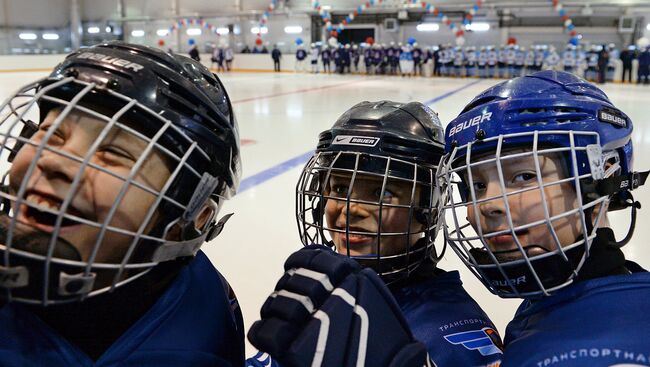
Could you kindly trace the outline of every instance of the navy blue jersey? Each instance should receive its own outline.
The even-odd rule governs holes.
[[[303,49],[298,49],[296,53],[296,58],[301,61],[305,59],[307,56],[307,52]]]
[[[438,269],[436,276],[392,291],[416,339],[425,344],[433,361],[439,366],[497,366],[501,358],[501,340],[494,325],[478,304],[474,301],[464,289],[458,271],[445,272]]]
[[[117,340],[104,353],[98,360],[94,361],[78,348],[70,343],[23,306],[19,304],[8,304],[0,309],[0,366],[192,366],[240,367],[244,365],[244,342],[242,317],[236,299],[225,281],[212,265],[203,252],[199,252],[194,260],[182,269],[177,277],[148,311]]]
[[[563,366],[608,366],[621,365],[650,366],[650,317],[648,316],[650,295],[650,273],[643,271],[636,264],[628,262],[627,268],[641,271],[633,274],[607,276],[579,282],[559,291],[555,294],[535,302],[525,300],[506,329],[505,348],[502,366]]]

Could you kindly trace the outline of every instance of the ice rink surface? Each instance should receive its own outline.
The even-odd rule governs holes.
[[[301,247],[295,219],[295,188],[301,168],[316,145],[318,134],[332,125],[338,116],[357,102],[387,99],[401,102],[418,101],[429,104],[446,126],[473,97],[500,80],[429,78],[406,78],[390,76],[351,76],[280,73],[233,73],[221,75],[233,103],[242,141],[243,180],[240,192],[222,208],[220,214],[235,213],[220,236],[202,247],[218,270],[227,278],[237,294],[243,311],[246,328],[259,318],[259,309],[283,272],[283,262],[289,254]],[[607,84],[602,87],[616,106],[628,114],[634,123],[635,170],[650,170],[650,121],[650,87],[616,84]],[[446,270],[460,270],[465,287],[490,316],[502,334],[520,301],[501,299],[493,295],[469,272],[449,248],[439,266]],[[650,245],[644,242],[650,238],[650,208],[639,211],[634,238],[624,249],[626,256],[646,268],[650,267]],[[44,72],[0,73],[0,95],[3,99],[24,84],[45,76]],[[629,224],[629,211],[610,213],[611,224],[620,240],[625,234]],[[634,192],[635,198],[650,207],[650,184]],[[441,234],[436,242],[440,247],[443,243]],[[249,344],[247,356],[254,352]]]

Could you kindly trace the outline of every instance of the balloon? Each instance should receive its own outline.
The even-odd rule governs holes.
[[[302,45],[303,44],[303,40],[300,38],[296,38],[295,42],[297,46],[298,45]]]
[[[572,37],[569,41],[569,43],[575,46],[577,46],[579,42],[579,39],[576,37]]]
[[[636,45],[640,48],[644,48],[649,45],[650,45],[650,39],[649,39],[646,37],[642,37],[637,40]]]
[[[330,36],[334,38],[338,38],[338,32],[335,30],[333,30],[330,32]]]
[[[456,45],[459,46],[463,46],[465,44],[465,40],[464,36],[458,36],[460,37],[456,37]]]
[[[191,39],[188,40],[188,44],[191,46],[195,44],[195,40],[191,38]]]
[[[255,41],[255,43],[257,46],[261,46],[263,43],[263,42],[261,38],[257,38]]]
[[[409,37],[407,41],[408,44],[413,45],[416,41],[417,40],[413,37]]]
[[[332,47],[336,47],[338,46],[338,42],[337,38],[333,37],[330,37],[328,40],[328,45]]]
[[[509,45],[513,45],[517,44],[517,39],[514,37],[509,37],[507,43]]]
[[[374,44],[374,38],[372,37],[367,37],[365,41],[365,43],[369,44],[370,45]]]
[[[161,39],[159,40],[158,41],[158,46],[162,47],[163,46],[165,45],[165,41]]]

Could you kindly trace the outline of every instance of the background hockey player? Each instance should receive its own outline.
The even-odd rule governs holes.
[[[487,76],[490,78],[495,78],[499,77],[499,72],[497,67],[499,58],[499,53],[494,46],[489,46],[487,53],[487,68],[488,72]]]
[[[502,44],[499,49],[498,52],[498,66],[499,72],[498,77],[503,78],[507,77],[508,73],[508,54],[509,46],[510,45],[506,46]]]
[[[465,51],[466,62],[465,69],[466,69],[465,74],[468,77],[473,77],[477,75],[477,54],[475,46],[469,46],[464,49]]]
[[[295,71],[296,72],[303,72],[305,69],[305,61],[307,57],[307,53],[302,43],[300,44],[299,44],[296,52]]]
[[[390,42],[389,46],[386,49],[386,56],[389,66],[389,75],[397,75],[397,71],[399,67],[399,49],[395,46],[395,42]]]
[[[577,65],[578,59],[577,52],[575,46],[569,44],[565,46],[565,50],[562,55],[562,63],[564,71],[572,73],[572,72],[576,72]]]
[[[226,70],[228,72],[232,70],[232,64],[234,60],[234,52],[231,46],[226,42],[223,47],[224,53],[224,58]]]
[[[213,70],[215,62],[217,65],[217,72],[223,72],[225,71],[224,64],[224,51],[222,47],[215,47],[212,54],[211,59],[211,67]]]
[[[554,46],[550,46],[549,49],[548,53],[545,57],[543,67],[544,70],[556,70],[560,68],[561,62],[562,61]]]
[[[609,58],[609,62],[607,68],[606,82],[614,82],[614,76],[616,67],[616,63],[620,58],[620,51],[615,47],[617,46],[613,43],[608,44]]]
[[[586,55],[587,69],[586,67],[584,78],[589,81],[594,82],[597,80],[598,68],[598,55],[600,50],[598,45],[592,45],[587,53],[586,51]]]
[[[372,48],[369,44],[364,50],[363,53],[363,57],[365,69],[366,74],[368,75],[373,73],[373,65],[372,52],[373,52]]]
[[[350,44],[345,44],[345,46],[341,48],[340,47],[341,55],[341,72],[342,74],[351,72],[351,49]]]
[[[358,46],[359,45],[354,44],[350,53],[351,54],[352,64],[354,68],[354,72],[357,73],[359,72],[359,64],[361,55],[360,54],[360,50]]]
[[[218,78],[202,65],[190,59],[144,46],[113,42],[75,51],[56,67],[50,76],[22,88],[2,106],[4,139],[2,159],[7,170],[4,183],[0,221],[0,304],[0,366],[242,366],[244,345],[242,316],[233,292],[199,247],[219,234],[226,220],[217,221],[218,212],[224,201],[236,192],[241,172],[238,129],[227,93]]]
[[[274,44],[273,48],[271,52],[271,57],[274,63],[274,71],[276,72],[280,72],[280,63],[282,55],[281,51],[278,49],[277,45]]]
[[[329,46],[325,45],[324,44],[321,54],[321,58],[323,66],[323,69],[325,73],[331,73],[331,68],[330,66],[332,54]]]
[[[316,152],[304,168],[297,186],[297,217],[301,240],[308,247],[291,255],[284,266],[287,271],[262,308],[262,320],[254,324],[249,333],[251,343],[280,359],[282,366],[389,366],[415,366],[413,358],[426,356],[424,345],[437,366],[474,366],[498,363],[500,356],[498,335],[489,319],[463,289],[457,272],[445,272],[435,266],[442,253],[434,249],[433,241],[436,230],[437,212],[430,210],[437,196],[432,178],[442,149],[441,139],[442,128],[436,114],[424,105],[414,102],[406,104],[387,101],[360,103],[345,112],[331,128],[320,134]],[[359,338],[353,320],[348,319],[356,313],[369,321]],[[479,338],[483,337],[482,348],[465,348],[464,342]],[[382,280],[390,285],[390,291],[385,289]],[[313,354],[317,342],[320,351]],[[473,320],[458,324],[456,320]]]
[[[485,46],[481,46],[478,52],[477,62],[478,70],[478,75],[480,78],[484,78],[488,77],[488,51]]]
[[[310,50],[310,54],[311,72],[317,74],[319,71],[319,67],[318,62],[320,54],[320,48],[316,43],[312,43],[311,46]]]
[[[414,64],[412,47],[407,44],[402,47],[399,58],[399,66],[400,72],[402,77],[407,76],[412,76],[414,72]]]
[[[602,84],[606,83],[608,69],[610,57],[610,54],[606,45],[602,45],[597,55],[598,80],[598,83]]]
[[[619,57],[622,63],[622,69],[623,67],[622,73],[621,82],[625,84],[626,75],[627,73],[627,82],[630,83],[632,82],[632,62],[637,56],[636,46],[630,45],[621,52]]]
[[[416,76],[424,76],[423,69],[423,67],[425,56],[422,50],[419,46],[417,42],[414,42],[412,46],[412,55],[414,67],[413,75]]]
[[[458,78],[464,76],[463,70],[465,65],[465,56],[461,47],[459,45],[453,49],[452,55],[453,57],[453,76]]]
[[[500,296],[525,299],[506,329],[502,366],[586,366],[647,365],[650,320],[647,316],[647,300],[650,296],[650,274],[634,263],[626,260],[621,249],[632,236],[638,204],[630,193],[645,182],[648,172],[633,172],[632,122],[628,116],[611,103],[605,93],[589,82],[565,72],[542,71],[538,73],[499,84],[478,95],[446,129],[446,148],[448,153],[440,164],[440,180],[448,184],[440,200],[449,202],[443,207],[447,242],[490,291]],[[622,209],[632,210],[632,223],[625,238],[617,242],[609,225],[607,212]]]

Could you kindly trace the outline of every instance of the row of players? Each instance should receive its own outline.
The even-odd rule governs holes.
[[[543,71],[496,85],[476,96],[444,130],[435,112],[420,103],[364,102],[355,105],[319,136],[316,151],[303,170],[297,186],[297,217],[304,248],[289,256],[281,279],[248,335],[254,345],[275,355],[282,366],[371,367],[450,366],[572,366],[647,365],[650,320],[647,316],[650,274],[626,259],[620,248],[632,235],[617,243],[607,221],[607,211],[640,207],[630,193],[644,183],[649,172],[633,172],[632,122],[598,87],[566,72]],[[2,106],[7,128],[2,148],[8,164],[0,214],[0,301],[0,357],[2,366],[244,366],[244,330],[236,297],[199,247],[219,234],[229,216],[216,220],[220,206],[237,191],[241,169],[238,127],[228,95],[219,79],[196,61],[139,45],[112,42],[73,52],[49,77],[23,87]],[[504,346],[489,317],[463,288],[457,272],[436,268],[444,249],[435,252],[434,240],[440,227],[447,241],[492,293],[526,299],[506,331]],[[255,366],[278,365],[263,353],[247,362]]]
[[[615,62],[619,57],[619,53],[614,44],[605,46],[593,45],[586,51],[580,46],[567,45],[561,56],[553,46],[539,45],[528,49],[517,45],[483,46],[453,47],[449,44],[426,48],[422,48],[416,43],[409,45],[391,42],[388,46],[384,44],[376,44],[360,48],[356,45],[340,44],[336,47],[323,46],[313,42],[308,53],[301,45],[296,53],[296,70],[305,70],[308,58],[311,65],[311,71],[317,73],[320,69],[320,63],[324,72],[332,72],[332,64],[337,73],[362,72],[369,74],[404,74],[400,62],[413,60],[413,67],[409,74],[425,76],[425,66],[430,63],[433,68],[431,74],[435,76],[468,76],[508,78],[518,76],[540,70],[558,69],[583,75],[590,80],[595,80],[599,55],[603,49],[608,52],[607,71],[607,80],[612,81],[614,76]],[[364,66],[364,71],[360,70],[360,65]]]

